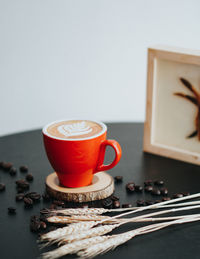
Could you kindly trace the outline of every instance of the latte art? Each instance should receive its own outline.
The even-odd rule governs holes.
[[[87,126],[85,121],[81,121],[83,122],[79,122],[67,125],[62,125],[58,127],[58,130],[59,132],[67,137],[74,136],[84,135],[89,133],[92,132],[92,128],[89,126]]]
[[[71,120],[69,121],[61,121],[53,123],[52,124],[47,126],[45,130],[50,137],[55,137],[61,139],[78,139],[85,139],[94,137],[106,131],[106,127],[103,123],[99,123],[87,120]]]

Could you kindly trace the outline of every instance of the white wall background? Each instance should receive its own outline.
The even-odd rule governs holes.
[[[145,114],[146,61],[147,47],[153,44],[162,44],[196,49],[200,49],[200,0],[169,0],[165,1],[155,0],[0,0],[0,135],[41,127],[45,124],[56,119],[78,117],[91,118],[104,121],[143,121]]]

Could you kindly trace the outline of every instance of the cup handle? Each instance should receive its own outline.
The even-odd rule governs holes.
[[[110,169],[114,167],[119,161],[122,153],[121,148],[118,142],[114,140],[104,140],[101,144],[100,149],[98,163],[96,169],[94,173],[100,172],[101,171],[105,171]],[[114,149],[115,153],[115,158],[111,164],[107,165],[105,165],[103,164],[105,155],[106,147],[106,146],[110,146]]]

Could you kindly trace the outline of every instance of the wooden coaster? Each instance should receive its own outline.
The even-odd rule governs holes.
[[[104,199],[110,196],[114,191],[114,184],[113,177],[108,174],[105,172],[100,172],[95,174],[93,178],[92,184],[88,186],[76,188],[72,188],[64,187],[59,184],[59,181],[56,173],[55,172],[47,176],[46,181],[46,189],[50,196],[51,196],[58,200],[71,201],[76,202],[80,202],[78,203]]]

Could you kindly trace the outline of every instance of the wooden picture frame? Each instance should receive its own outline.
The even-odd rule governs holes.
[[[200,101],[197,97],[198,93],[200,96],[200,51],[196,51],[169,47],[161,46],[157,46],[148,49],[147,91],[146,104],[146,118],[144,126],[144,140],[143,151],[183,161],[200,165],[200,107],[199,103]],[[193,90],[197,92],[195,96]]]

